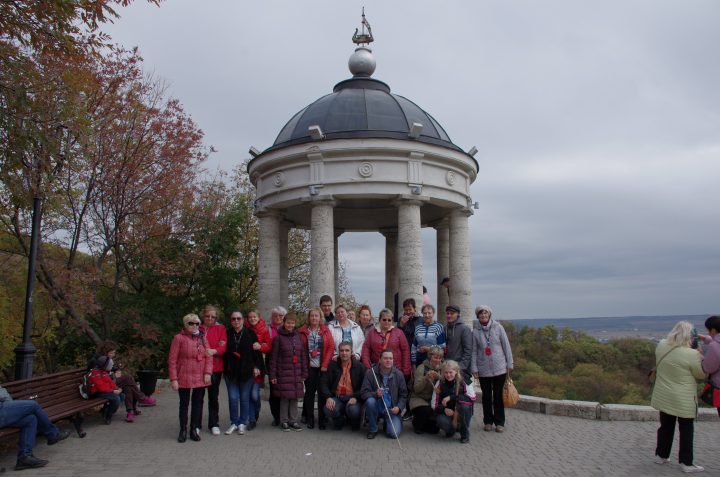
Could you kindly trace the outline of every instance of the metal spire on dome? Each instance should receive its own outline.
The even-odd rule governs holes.
[[[371,27],[369,23],[366,19],[363,6],[362,11],[362,19],[361,21],[362,33],[359,34],[359,29],[356,27],[355,32],[352,38],[353,43],[359,46],[362,45],[367,45],[374,41]],[[367,26],[367,34],[365,29]]]
[[[360,34],[357,27],[351,41],[358,46],[355,51],[351,56],[348,62],[349,69],[355,78],[360,77],[366,78],[372,76],[376,67],[376,63],[371,50],[367,45],[374,41],[370,24],[366,19],[363,6],[361,23],[362,31]]]

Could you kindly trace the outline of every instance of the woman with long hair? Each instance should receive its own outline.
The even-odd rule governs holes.
[[[435,410],[438,427],[446,432],[446,437],[451,438],[459,431],[461,443],[469,443],[470,422],[473,414],[473,401],[468,390],[468,386],[461,375],[459,364],[452,360],[448,360],[443,363],[441,370],[441,376],[436,386],[435,396],[432,405]]]
[[[303,399],[303,414],[306,419],[307,428],[312,429],[315,424],[314,411],[316,394],[317,394],[318,426],[320,430],[325,430],[325,416],[321,408],[325,404],[326,396],[320,394],[320,374],[327,371],[333,355],[335,347],[332,334],[321,318],[323,314],[319,308],[311,308],[307,313],[307,323],[299,331],[306,349],[309,366],[307,379],[305,381],[305,391]]]
[[[693,463],[693,451],[694,421],[697,415],[697,381],[705,378],[701,363],[699,352],[691,348],[693,326],[688,321],[679,321],[666,338],[660,341],[656,348],[656,379],[652,394],[651,405],[659,411],[660,426],[657,432],[657,444],[655,452],[655,462],[659,464],[668,464],[673,441],[676,422],[678,423],[680,437],[679,442],[679,459],[683,472],[702,472],[704,468]]]

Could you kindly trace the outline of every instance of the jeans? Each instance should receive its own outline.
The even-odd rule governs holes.
[[[350,420],[352,427],[358,427],[359,425],[361,410],[359,401],[352,405],[347,404],[351,397],[349,396],[343,396],[339,397],[330,397],[335,403],[335,409],[332,411],[328,410],[324,405],[320,408],[324,415],[328,418],[332,419],[333,423],[336,427],[340,427],[344,422],[344,418],[346,417]]]
[[[397,438],[402,431],[402,419],[400,415],[388,414],[383,403],[382,399],[377,399],[373,396],[368,398],[365,402],[364,406],[366,418],[367,418],[370,432],[378,432],[378,418],[382,416],[385,421],[385,432],[388,437]]]
[[[660,457],[665,459],[669,458],[673,441],[675,429],[675,423],[677,419],[679,430],[679,463],[689,466],[693,464],[693,451],[694,419],[677,417],[660,411],[660,427],[657,432],[657,445],[655,454]]]
[[[182,388],[178,389],[179,399],[180,397],[179,408],[179,420],[181,430],[187,430],[188,418],[188,407],[191,402],[190,421],[191,428],[201,428],[202,413],[205,391],[204,387],[199,388]]]
[[[219,389],[223,374],[222,372],[213,372],[211,376],[211,383],[208,388],[208,429],[219,426]]]
[[[258,421],[261,408],[260,383],[253,382],[251,387],[250,394],[250,405],[249,422],[256,422]]]
[[[103,415],[106,420],[110,420],[118,409],[120,404],[121,396],[112,392],[100,392],[95,394],[91,397],[96,398],[103,398],[107,400],[107,402],[103,408]]]
[[[241,424],[247,425],[250,419],[250,393],[253,383],[252,378],[239,382],[233,380],[225,376],[225,382],[227,387],[230,419],[231,423],[238,426]],[[238,403],[240,412],[238,416]]]
[[[502,396],[503,388],[507,374],[504,374],[493,377],[480,377],[480,385],[482,393],[483,421],[484,424],[493,424],[496,426],[505,426],[505,411]]]
[[[21,429],[18,442],[18,447],[17,458],[31,455],[36,441],[36,435],[39,433],[43,435],[48,439],[56,437],[59,433],[58,428],[52,423],[43,409],[35,400],[16,400],[0,402],[0,428],[13,427]]]
[[[473,413],[473,408],[471,405],[457,404],[456,406],[456,410],[459,414],[456,428],[454,421],[454,416],[448,416],[444,414],[444,412],[437,414],[436,419],[437,425],[441,430],[445,431],[447,435],[453,435],[459,430],[461,438],[469,438],[470,423]]]

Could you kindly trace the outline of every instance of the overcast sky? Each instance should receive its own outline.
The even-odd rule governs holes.
[[[171,91],[205,132],[207,144],[218,148],[207,168],[230,170],[248,156],[248,147],[268,148],[291,115],[332,90],[333,84],[350,76],[346,63],[355,46],[350,41],[364,4],[375,38],[372,48],[378,64],[374,77],[388,83],[394,92],[413,100],[441,123],[455,144],[467,150],[476,145],[480,173],[470,192],[480,207],[470,219],[474,302],[490,304],[497,318],[565,317],[720,313],[720,1],[506,1],[274,1],[262,2],[167,0],[159,9],[137,0],[108,31],[122,46],[139,46],[148,70],[167,80]],[[383,301],[384,241],[380,234],[344,234],[340,240],[340,259],[346,261],[354,295],[377,310]],[[425,284],[435,298],[435,235],[433,229],[423,229]]]

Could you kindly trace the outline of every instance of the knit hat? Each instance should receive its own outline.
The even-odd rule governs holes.
[[[451,305],[447,305],[445,311],[451,311],[455,312],[459,314],[460,313],[460,309],[458,306],[450,304]]]
[[[486,305],[480,305],[476,307],[475,312],[476,318],[482,310],[488,311],[489,317],[492,317],[492,311],[490,307]]]
[[[101,356],[96,359],[96,360],[95,364],[96,368],[103,370],[110,371],[112,368],[113,364],[113,360],[107,356]]]

